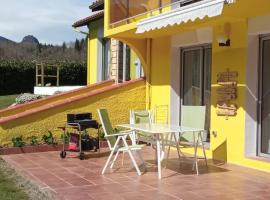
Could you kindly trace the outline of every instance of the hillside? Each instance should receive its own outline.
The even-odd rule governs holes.
[[[0,36],[0,60],[26,60],[33,61],[31,60],[46,61],[50,60],[63,61],[71,61],[86,62],[87,54],[87,44],[86,39],[78,40],[68,43],[68,46],[65,42],[61,45],[41,44],[36,37],[32,36],[33,35],[28,35],[23,38],[21,42],[17,43],[8,39],[4,37]]]

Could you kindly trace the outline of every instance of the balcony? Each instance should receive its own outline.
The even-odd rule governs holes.
[[[170,10],[189,5],[196,2],[203,1],[201,0],[111,0],[110,3],[110,28],[114,28],[119,26],[133,22],[135,22],[144,18],[150,17],[156,15],[158,15],[162,13],[172,11]]]

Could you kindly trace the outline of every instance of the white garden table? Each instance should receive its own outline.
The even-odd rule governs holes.
[[[154,124],[121,124],[116,126],[121,127],[133,130],[136,132],[136,131],[140,131],[155,135],[157,148],[157,156],[158,174],[158,178],[161,179],[161,160],[162,162],[161,155],[161,144],[162,146],[161,139],[162,138],[161,135],[164,134],[178,134],[188,132],[194,133],[195,132],[201,132],[205,130],[203,130],[189,127],[183,127],[178,125],[158,124],[152,123]]]

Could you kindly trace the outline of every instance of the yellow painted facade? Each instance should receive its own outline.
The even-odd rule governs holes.
[[[11,145],[11,139],[14,137],[23,136],[24,140],[33,135],[37,135],[40,141],[42,136],[42,135],[47,133],[48,131],[52,131],[58,140],[61,136],[61,132],[56,130],[58,126],[62,126],[66,120],[66,113],[92,112],[94,119],[98,119],[97,112],[96,110],[99,108],[106,108],[111,116],[112,124],[114,125],[122,123],[129,123],[129,111],[132,109],[136,109],[140,110],[145,108],[145,80],[140,80],[130,84],[128,84],[123,87],[119,87],[115,86],[115,88],[104,92],[99,92],[99,89],[93,92],[98,92],[95,95],[60,106],[49,108],[48,110],[17,119],[11,121],[0,125],[0,145]],[[92,132],[96,130],[90,130],[90,134]],[[105,89],[101,89],[102,91]]]
[[[212,91],[211,100],[211,130],[210,147],[207,151],[208,157],[218,160],[223,160],[227,162],[258,169],[270,172],[270,163],[267,159],[254,156],[246,155],[245,148],[248,148],[245,143],[247,135],[246,121],[247,109],[246,101],[248,88],[247,87],[247,79],[251,79],[254,77],[247,77],[248,54],[248,50],[253,48],[249,46],[248,41],[251,34],[250,20],[260,16],[270,16],[270,0],[261,0],[257,2],[250,0],[238,0],[234,3],[229,5],[224,5],[223,13],[219,16],[211,18],[206,17],[205,19],[189,22],[154,30],[141,34],[136,34],[137,22],[130,20],[131,22],[117,27],[111,28],[109,24],[110,18],[110,0],[105,0],[105,36],[112,37],[124,41],[135,51],[144,63],[144,68],[147,82],[146,85],[146,103],[152,110],[157,105],[168,105],[172,111],[171,103],[172,77],[172,48],[175,36],[180,37],[192,32],[195,32],[194,40],[189,44],[183,41],[183,47],[208,43],[212,45],[212,68],[211,87]],[[226,71],[228,69],[238,72],[238,96],[235,102],[238,106],[237,115],[233,117],[228,118],[216,115],[217,90],[217,73]],[[231,45],[228,47],[220,47],[217,41],[217,37],[224,32],[224,25],[230,23],[230,35]],[[208,36],[209,40],[199,41],[199,30],[209,29],[211,33]],[[270,28],[269,31],[262,30],[252,33],[258,37],[262,34],[270,34]],[[256,25],[267,26],[267,19],[264,23],[256,23]],[[186,37],[192,39],[193,35],[191,34]],[[193,152],[193,149],[187,149],[187,152]],[[180,58],[180,46],[178,57]],[[214,130],[217,135],[212,134]],[[257,134],[255,130],[252,134]]]
[[[99,42],[98,35],[99,28],[103,26],[103,20],[99,20],[92,22],[89,26],[88,45],[88,49],[87,56],[88,54],[87,77],[87,84],[92,84],[97,83],[98,57],[98,50],[97,52]]]

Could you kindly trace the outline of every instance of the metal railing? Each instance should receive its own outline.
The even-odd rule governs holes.
[[[129,6],[131,1],[137,1],[135,0],[126,0],[125,3],[125,5],[123,5],[124,9],[126,9],[126,16],[122,19],[110,23],[110,28],[113,28],[118,26],[121,25],[130,23],[133,19],[140,18],[144,16],[151,16],[159,14],[170,11],[172,9],[173,9],[188,5],[192,3],[198,2],[204,0],[175,0],[175,2],[169,3],[167,3],[163,5],[163,1],[161,0],[157,0],[159,5],[157,8],[154,8],[140,13],[132,16],[129,16],[130,13],[129,12],[130,7]],[[140,6],[144,7],[143,6],[142,3]],[[115,2],[118,0],[114,0]],[[109,11],[112,12],[112,10]],[[122,1],[117,1],[120,2]],[[126,4],[126,8],[125,6]]]

